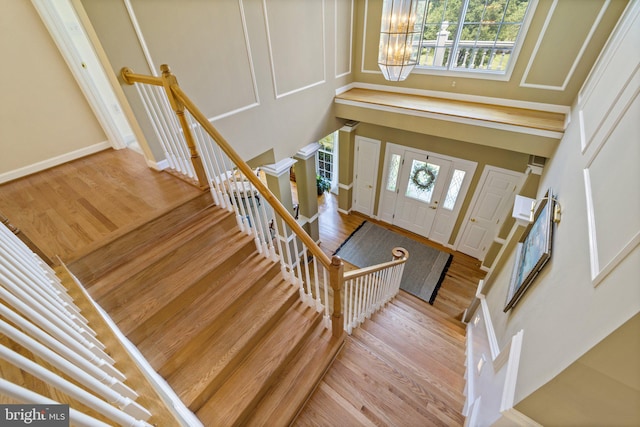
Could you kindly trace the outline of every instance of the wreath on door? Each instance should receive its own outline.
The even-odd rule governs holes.
[[[411,178],[412,183],[421,191],[429,191],[433,186],[435,182],[436,176],[430,167],[426,164],[419,166],[414,169]]]

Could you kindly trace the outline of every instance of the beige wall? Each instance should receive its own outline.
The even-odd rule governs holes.
[[[382,141],[381,145],[376,198],[374,210],[374,214],[377,214],[380,190],[382,186],[384,158],[387,142],[471,161],[477,162],[477,167],[450,238],[449,243],[454,242],[485,166],[489,165],[520,172],[526,172],[529,155],[521,153],[444,138],[364,123],[360,123],[355,132],[358,135]]]
[[[0,15],[0,55],[3,59],[1,87],[2,99],[0,106],[0,150],[4,153],[0,158],[0,175],[13,176],[21,170],[37,171],[29,169],[38,163],[52,166],[55,161],[70,154],[104,142],[106,137],[66,64],[30,1],[10,1],[3,3]]]
[[[333,99],[336,89],[352,82],[351,63],[351,0],[296,2],[287,0],[203,1],[133,0],[131,5],[156,68],[165,63],[169,64],[183,88],[221,133],[246,160],[272,148],[277,160],[294,155],[298,149],[325,136],[342,125],[333,112]],[[143,74],[149,71],[133,29],[130,18],[121,2],[106,2],[98,0],[82,0],[83,5],[97,33],[115,71],[126,65]],[[151,144],[156,140],[135,92],[125,86],[125,91]]]
[[[560,374],[562,382],[575,374],[576,370],[564,371],[585,353],[640,311],[640,288],[638,284],[638,269],[640,254],[637,237],[640,232],[640,207],[634,185],[640,181],[640,171],[637,166],[640,150],[638,145],[640,101],[637,97],[637,74],[640,54],[630,47],[636,45],[640,31],[640,6],[636,1],[632,20],[626,19],[624,36],[613,38],[614,43],[608,48],[573,108],[571,122],[554,156],[547,164],[541,178],[538,197],[551,187],[562,207],[562,221],[555,226],[551,259],[513,309],[503,313],[515,252],[508,252],[505,268],[493,278],[487,297],[497,338],[501,348],[519,330],[524,330],[523,346],[514,401],[519,402]],[[542,401],[555,393],[554,387],[536,392],[536,401]],[[565,394],[558,406],[578,398],[578,394]],[[640,358],[635,346],[629,346],[628,350],[637,362]],[[597,384],[596,375],[583,380]],[[586,170],[592,178],[591,184],[585,178]]]
[[[640,314],[638,314],[572,364],[559,375],[517,405],[517,409],[529,415],[545,426],[579,425],[604,426],[640,426],[640,363],[638,359],[640,352]]]
[[[382,0],[358,0],[356,28],[357,34],[354,58],[356,71],[355,80],[360,82],[447,92],[565,105],[571,105],[578,91],[628,0],[612,0],[586,47],[582,53],[583,42],[596,22],[599,13],[606,0],[558,0],[557,6],[552,10],[553,0],[539,0],[537,7],[515,68],[509,81],[493,81],[462,77],[461,72],[454,76],[412,73],[404,82],[392,83],[385,81],[377,65],[377,60]],[[525,83],[536,87],[522,87],[523,76]],[[548,17],[547,31],[542,32]],[[530,72],[526,71],[531,57]],[[539,48],[535,51],[541,34]],[[365,8],[368,14],[364,18]]]

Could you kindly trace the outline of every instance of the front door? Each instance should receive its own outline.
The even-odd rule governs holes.
[[[416,152],[407,151],[404,159],[405,163],[400,178],[398,192],[393,220],[393,224],[421,235],[428,237],[433,224],[445,185],[448,181],[451,162],[434,156],[421,154]]]

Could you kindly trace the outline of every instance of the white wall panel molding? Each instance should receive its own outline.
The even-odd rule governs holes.
[[[158,76],[158,68],[156,68],[151,55],[146,41],[143,33],[140,26],[136,15],[132,5],[131,0],[123,0],[126,9],[130,20],[134,29],[139,43],[144,55],[150,71],[153,76]]]
[[[637,49],[637,41],[640,36],[640,28],[637,24],[640,17],[640,2],[632,2],[604,49],[596,67],[592,71],[580,92],[577,105],[580,128],[580,135],[586,203],[590,256],[591,277],[593,286],[597,286],[629,255],[640,245],[640,202],[635,195],[633,186],[640,181],[640,172],[637,167],[637,160],[640,156],[640,148],[637,143],[637,137],[640,133],[640,96],[640,53]],[[609,166],[615,164],[615,170]]]
[[[271,69],[272,79],[275,97],[277,99],[281,98],[303,91],[313,88],[326,82],[326,48],[325,9],[325,0],[321,0],[321,13],[317,15],[321,18],[322,65],[321,63],[322,77],[315,81],[311,81],[306,84],[293,88],[282,89],[281,85],[279,85],[279,74],[277,68],[275,53],[277,46],[275,46],[273,32],[278,28],[269,24],[269,14],[267,0],[263,0],[263,13],[265,24]],[[300,2],[297,6],[310,7],[317,2]],[[298,23],[296,26],[306,30],[305,25]],[[292,25],[288,25],[287,31],[291,30]]]
[[[349,39],[348,62],[348,68],[345,70],[339,70],[338,67],[339,60],[338,59],[338,39],[339,41],[338,32],[339,17],[338,10],[338,6],[339,0],[334,0],[334,23],[335,35],[334,39],[335,73],[335,78],[340,78],[345,76],[351,74],[352,70],[351,66],[353,49],[353,35],[354,13],[354,0],[350,0],[349,29]]]
[[[60,165],[110,148],[112,147],[109,141],[103,141],[103,142],[89,146],[70,152],[42,161],[7,172],[0,174],[0,184],[10,181]]]
[[[540,48],[556,8],[558,4],[559,0],[554,0],[545,20],[542,31],[539,36],[520,83],[521,87],[533,88],[546,90],[563,91],[565,90],[589,43],[592,37],[610,4],[610,0],[605,0],[598,14],[595,19],[589,32],[584,39],[581,47],[563,81],[562,85],[558,86],[539,84],[527,82],[529,77],[529,73],[537,57]]]
[[[361,72],[364,73],[378,74],[382,75],[382,72],[379,70],[369,70],[365,69],[366,47],[367,34],[369,29],[367,25],[367,20],[369,8],[369,1],[365,0],[364,15],[364,21],[362,35],[362,41],[361,64]]]
[[[246,20],[245,12],[245,8],[243,0],[238,0],[238,7],[243,36],[247,62],[249,66],[250,77],[253,95],[253,100],[242,106],[232,109],[208,118],[211,122],[240,113],[260,105],[260,101],[253,57],[250,42]],[[150,71],[152,75],[159,76],[159,69],[155,64],[137,15],[134,9],[133,0],[123,0],[125,6],[130,20]]]
[[[618,28],[603,50],[596,66],[589,75],[578,96],[578,102],[581,136],[581,144],[583,154],[588,150],[595,139],[599,139],[601,144],[604,140],[606,132],[600,132],[612,115],[615,117],[614,108],[628,108],[628,104],[637,94],[640,76],[640,52],[637,47],[637,40],[640,40],[640,7],[638,1],[630,5],[630,18],[621,21]],[[594,151],[600,150],[595,143]],[[595,98],[597,102],[589,102]],[[600,134],[599,138],[595,137]]]

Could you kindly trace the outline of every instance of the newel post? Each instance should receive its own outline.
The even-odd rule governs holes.
[[[342,285],[344,276],[344,264],[339,256],[334,256],[333,255],[329,273],[330,281],[330,285],[333,291],[333,312],[331,320],[332,322],[332,335],[335,337],[340,337],[344,332],[342,307],[341,296]]]
[[[182,128],[187,145],[190,151],[190,156],[200,187],[203,189],[210,187],[207,179],[203,164],[196,147],[195,141],[184,112],[184,105],[175,98],[171,88],[174,85],[178,85],[176,76],[172,74],[168,65],[164,64],[160,67],[162,74],[162,79],[163,85],[171,106],[175,112]]]

